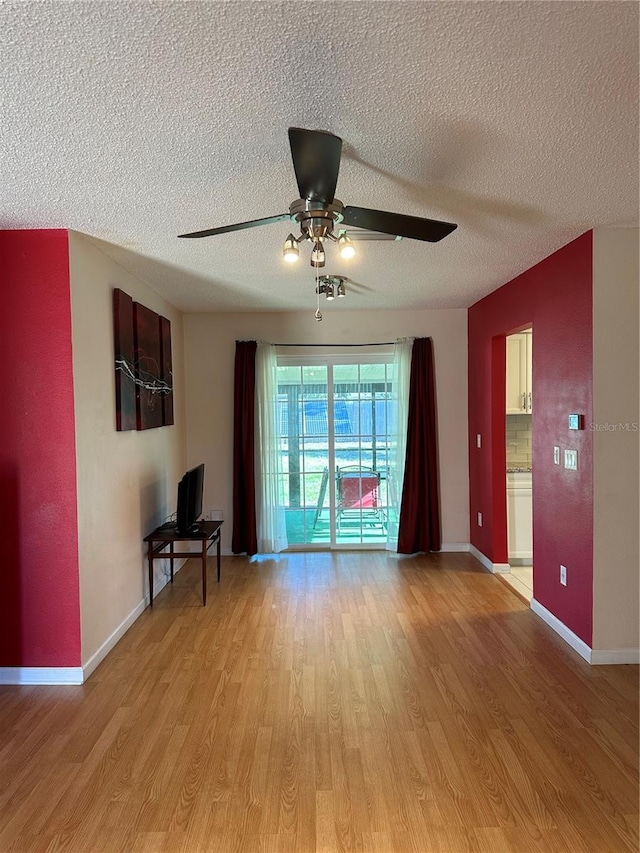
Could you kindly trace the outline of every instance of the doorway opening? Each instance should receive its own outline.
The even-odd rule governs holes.
[[[533,331],[531,327],[506,337],[506,381],[505,385],[506,417],[506,475],[507,547],[509,571],[503,578],[528,602],[533,598],[533,545],[532,536],[533,446],[532,418],[533,412]]]

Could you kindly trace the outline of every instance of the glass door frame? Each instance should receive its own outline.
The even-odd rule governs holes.
[[[327,404],[328,438],[327,442],[329,477],[330,488],[329,493],[330,535],[328,543],[288,543],[287,551],[373,550],[386,550],[386,542],[361,542],[357,543],[337,542],[337,524],[335,474],[335,451],[334,366],[341,365],[393,364],[393,345],[379,345],[377,346],[359,347],[356,353],[352,347],[314,347],[312,351],[307,347],[283,348],[277,349],[277,362],[279,367],[327,367]],[[363,436],[358,432],[359,439]]]

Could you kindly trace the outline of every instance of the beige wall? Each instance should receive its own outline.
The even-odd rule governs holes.
[[[600,228],[593,231],[593,332],[594,356],[593,399],[594,421],[594,600],[593,649],[639,649],[639,551],[638,538],[639,432],[639,400],[638,245],[639,235],[637,229],[618,229]],[[629,430],[619,427],[626,424]]]
[[[225,521],[222,546],[230,552],[232,527],[233,379],[235,339],[255,339],[278,343],[360,343],[393,341],[397,336],[433,337],[435,355],[439,438],[443,544],[468,543],[467,362],[467,310],[432,310],[373,312],[340,311],[339,307],[327,310],[321,324],[314,321],[312,304],[309,311],[297,313],[261,313],[188,314],[184,316],[188,465],[206,462],[205,509],[223,509]]]
[[[82,645],[83,666],[140,604],[148,588],[142,537],[175,510],[177,484],[185,468],[184,376],[182,315],[107,256],[84,236],[70,231],[70,263],[78,491],[79,549]],[[112,291],[117,287],[171,321],[173,366],[175,383],[175,426],[141,431],[116,432],[115,424],[115,396]],[[156,563],[156,576],[167,569],[163,561]]]

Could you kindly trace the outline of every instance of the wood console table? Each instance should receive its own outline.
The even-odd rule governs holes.
[[[153,607],[153,562],[157,559],[168,559],[170,563],[170,579],[173,584],[174,558],[191,558],[200,556],[202,561],[202,583],[203,607],[206,603],[206,574],[208,549],[215,543],[217,547],[217,581],[220,582],[220,540],[222,521],[200,521],[198,530],[191,533],[179,533],[173,524],[163,524],[142,540],[148,544],[148,559],[150,606]],[[179,552],[174,550],[174,543],[181,541],[189,542],[196,541],[201,543],[201,552]],[[163,550],[169,545],[168,553]]]

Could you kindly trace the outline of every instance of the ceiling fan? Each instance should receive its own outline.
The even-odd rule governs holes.
[[[329,240],[336,242],[343,257],[351,257],[355,251],[352,241],[344,230],[335,226],[345,225],[375,233],[431,242],[437,242],[456,229],[456,224],[396,213],[344,205],[335,195],[342,149],[342,139],[329,132],[291,127],[288,131],[291,152],[300,198],[290,204],[289,213],[178,235],[182,238],[202,238],[286,220],[300,224],[300,236],[289,234],[283,248],[284,260],[295,261],[299,256],[298,244],[306,240],[312,242],[311,267],[321,267],[325,264],[323,242]]]

